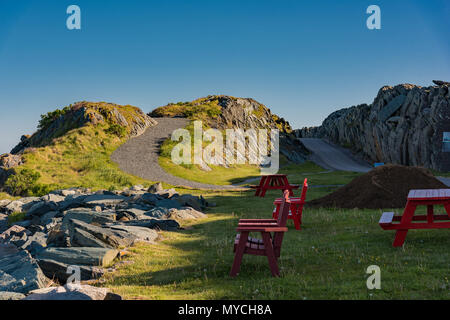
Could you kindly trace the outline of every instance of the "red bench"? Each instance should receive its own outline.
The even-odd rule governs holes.
[[[262,176],[259,185],[249,185],[250,188],[256,189],[255,196],[264,197],[267,190],[283,190],[281,191],[288,190],[289,192],[289,196],[293,197],[294,195],[293,190],[299,188],[299,185],[293,185],[288,182],[287,175],[283,174],[277,174],[273,175],[266,175]]]
[[[307,190],[308,188],[307,179],[305,179],[303,185],[301,196],[300,198],[296,197],[289,198],[291,202],[288,218],[289,219],[293,220],[296,230],[301,230],[302,214],[303,208],[305,203]],[[274,201],[275,208],[273,212],[273,219],[278,219],[278,217],[283,199],[279,198]]]
[[[233,265],[229,276],[235,277],[239,272],[242,260],[244,254],[267,256],[272,275],[275,277],[279,276],[279,271],[277,263],[277,259],[280,257],[282,241],[284,236],[284,232],[288,231],[286,224],[290,206],[289,191],[285,189],[283,200],[281,204],[280,213],[277,220],[273,219],[240,219],[237,230],[238,232],[235,239],[234,249],[235,255]],[[251,232],[261,233],[262,239],[248,237]]]
[[[381,217],[379,223],[384,230],[397,230],[393,246],[398,247],[403,245],[409,229],[433,229],[450,228],[450,189],[429,189],[427,190],[411,190],[408,195],[407,203],[402,216],[397,216],[392,212],[384,212]],[[434,205],[443,205],[447,214],[434,215]],[[427,215],[414,215],[417,207],[422,205],[427,207]]]

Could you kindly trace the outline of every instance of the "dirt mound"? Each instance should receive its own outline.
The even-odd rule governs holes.
[[[373,169],[369,172],[355,179],[345,186],[340,188],[336,191],[324,197],[308,202],[308,206],[315,207],[357,208],[379,209],[386,208],[401,208],[405,206],[408,194],[411,189],[440,189],[448,187],[434,177],[430,171],[424,168],[402,166],[398,165],[385,165]]]

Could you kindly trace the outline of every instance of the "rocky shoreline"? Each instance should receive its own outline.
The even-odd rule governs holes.
[[[164,190],[159,182],[148,189],[138,186],[119,191],[100,190],[95,192],[80,188],[55,191],[42,197],[30,197],[12,201],[8,200],[0,200],[0,300],[29,299],[78,299],[82,297],[88,299],[120,299],[106,289],[87,286],[66,284],[71,273],[67,271],[74,267],[78,268],[81,282],[100,278],[105,272],[124,252],[127,248],[139,242],[154,243],[158,238],[158,230],[175,231],[181,229],[177,220],[202,218],[206,216],[203,212],[210,204],[204,198],[186,194],[180,194],[173,189]],[[9,224],[9,215],[24,215],[24,220]],[[60,287],[54,287],[54,284],[65,285]]]

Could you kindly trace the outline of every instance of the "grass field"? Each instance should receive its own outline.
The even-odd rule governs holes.
[[[240,275],[234,279],[228,277],[234,256],[232,250],[237,222],[239,218],[271,218],[273,198],[280,196],[280,192],[270,191],[263,199],[254,197],[252,192],[228,192],[201,192],[208,199],[217,203],[217,207],[209,209],[207,218],[183,223],[184,230],[177,232],[163,232],[161,241],[154,245],[140,245],[131,249],[131,256],[124,259],[133,263],[123,265],[115,272],[105,276],[103,285],[130,299],[380,299],[450,299],[450,284],[448,278],[450,230],[416,230],[409,232],[404,248],[393,248],[394,231],[383,231],[377,224],[383,210],[304,209],[302,231],[295,230],[291,221],[284,241],[280,260],[281,278],[271,278],[266,257],[244,256]],[[306,175],[315,184],[332,184],[345,183],[358,174],[341,172],[323,173],[321,168],[306,163],[302,168],[285,168],[290,174],[289,179],[298,182]],[[381,269],[381,290],[368,290],[366,286],[366,269],[371,265],[378,265]],[[311,200],[333,191],[333,187],[309,188],[307,198]],[[395,209],[398,214],[402,209]]]

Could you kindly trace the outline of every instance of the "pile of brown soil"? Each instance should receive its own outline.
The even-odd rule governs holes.
[[[373,169],[369,172],[361,176],[356,178],[348,184],[332,193],[321,198],[313,200],[306,204],[311,207],[348,208],[366,208],[371,209],[394,208],[402,208],[405,206],[408,194],[411,189],[442,189],[448,187],[434,177],[430,171],[424,168],[395,165],[385,165]]]

